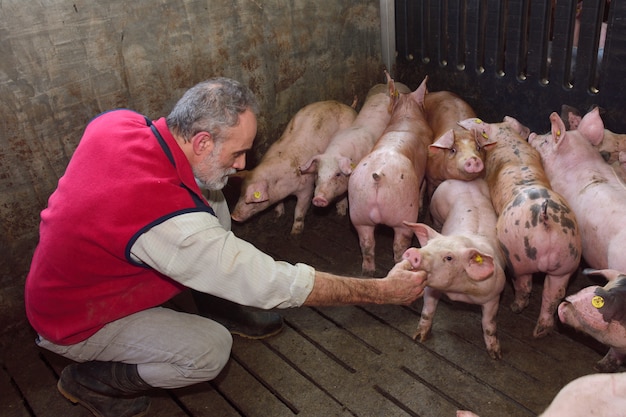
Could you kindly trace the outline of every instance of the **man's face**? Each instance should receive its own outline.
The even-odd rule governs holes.
[[[199,182],[206,188],[210,190],[217,190],[221,189],[226,185],[229,176],[240,170],[245,169],[245,153],[251,149],[256,134],[257,124],[255,115],[247,109],[239,118],[239,123],[226,132],[226,138],[213,146],[210,152],[196,165],[192,167],[194,175]]]

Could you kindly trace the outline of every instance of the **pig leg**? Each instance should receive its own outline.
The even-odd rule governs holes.
[[[511,310],[515,313],[520,313],[528,306],[529,302],[530,295],[532,288],[532,274],[523,274],[525,275],[516,276],[513,281],[514,287],[515,296],[514,300],[511,305]]]
[[[375,268],[375,240],[374,233],[376,228],[372,225],[360,225],[355,227],[359,237],[359,242],[362,255],[362,275],[372,277],[374,276]]]
[[[394,237],[393,246],[394,260],[396,263],[401,261],[404,253],[411,245],[414,234],[412,230],[403,226],[401,227],[394,227]]]
[[[626,354],[618,352],[615,348],[611,347],[605,356],[601,360],[597,362],[594,368],[598,371],[604,373],[609,373],[618,372],[619,368],[626,358]]]
[[[555,327],[554,316],[560,302],[565,297],[566,289],[569,280],[570,274],[557,276],[553,275],[546,275],[542,297],[541,309],[538,321],[533,333],[533,337],[538,338],[547,336]]]
[[[345,196],[336,202],[336,210],[338,215],[344,216],[347,214],[348,206],[348,200],[347,196]]]
[[[499,296],[496,299],[482,305],[482,324],[484,341],[491,359],[501,359],[502,357],[501,349],[499,341],[497,337],[497,332],[496,317],[499,305]]]
[[[291,235],[297,235],[301,234],[304,228],[304,220],[308,210],[310,207],[314,191],[313,184],[313,178],[300,188],[302,189],[296,193],[297,200],[294,212],[294,220],[293,225],[291,231]]]
[[[430,287],[426,287],[424,291],[423,301],[423,305],[417,331],[413,336],[413,339],[422,342],[426,340],[430,333],[434,316],[439,300],[441,296],[441,292]]]
[[[278,218],[285,214],[284,213],[285,209],[284,208],[284,204],[282,201],[275,205],[275,207],[274,210],[277,218]]]

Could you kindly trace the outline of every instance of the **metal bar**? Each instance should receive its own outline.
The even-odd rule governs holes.
[[[395,68],[395,57],[396,53],[395,34],[395,9],[394,0],[380,0],[381,30],[381,38],[382,46],[381,50],[382,54],[382,59],[387,69],[393,77],[393,72]]]

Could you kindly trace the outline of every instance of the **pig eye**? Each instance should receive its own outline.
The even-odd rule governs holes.
[[[449,262],[453,260],[453,257],[449,255],[444,257],[444,261]]]
[[[341,176],[341,172],[340,174],[339,172],[335,174],[336,177],[340,177]]]
[[[450,149],[450,153],[453,157],[455,155],[457,151],[456,148],[452,148]]]

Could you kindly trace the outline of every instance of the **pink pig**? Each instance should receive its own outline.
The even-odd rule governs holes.
[[[496,235],[496,215],[489,197],[489,191],[484,180],[479,178],[472,181],[446,180],[438,187],[432,197],[430,209],[435,223],[444,223],[440,234],[425,224],[417,223],[405,223],[412,228],[420,243],[421,249],[409,248],[402,257],[410,261],[414,269],[428,271],[427,286],[424,293],[424,303],[415,339],[425,340],[430,332],[433,318],[441,294],[446,294],[450,299],[482,306],[482,318],[483,336],[489,355],[494,359],[500,359],[502,355],[496,329],[496,316],[498,309],[500,296],[506,281],[504,270],[505,264]]]
[[[506,117],[504,122],[497,124],[485,123],[478,119],[468,119],[459,123],[464,127],[476,131],[480,138],[495,142],[495,146],[487,147],[485,178],[489,187],[491,199],[498,217],[496,229],[498,238],[507,260],[507,265],[514,279],[515,298],[511,306],[513,312],[521,312],[529,303],[533,274],[537,272],[546,273],[540,314],[533,333],[536,338],[545,336],[553,330],[555,323],[554,316],[559,302],[564,298],[569,278],[578,268],[581,257],[581,238],[576,218],[565,198],[553,190],[542,167],[540,156],[524,139],[526,129],[513,118]]]
[[[616,372],[626,359],[626,275],[615,270],[595,270],[585,269],[586,274],[597,274],[609,279],[608,283],[604,287],[596,286],[585,287],[577,293],[568,297],[559,305],[558,312],[559,319],[564,323],[591,336],[600,342],[610,346],[608,353],[596,365],[596,369],[602,372]]]
[[[313,155],[323,152],[334,134],[338,131],[352,125],[357,113],[352,107],[333,100],[311,103],[301,109],[290,121],[281,137],[273,143],[253,170],[239,173],[243,178],[241,189],[242,193],[231,215],[233,220],[241,222],[276,203],[277,214],[281,216],[284,212],[283,200],[290,195],[295,195],[297,200],[291,234],[295,235],[301,233],[304,227],[304,219],[310,205],[314,186],[314,178],[310,175],[302,175],[298,167]]]
[[[530,134],[529,143],[539,152],[544,163],[545,171],[554,189],[566,198],[575,214],[582,234],[582,254],[588,265],[596,269],[614,269],[626,272],[626,257],[623,252],[626,244],[626,203],[626,186],[610,165],[608,165],[590,143],[604,134],[604,126],[597,108],[584,116],[576,130],[565,131],[565,126],[557,113],[551,113],[550,118],[552,125],[550,133],[543,135]]]
[[[459,179],[468,181],[483,175],[485,152],[483,148],[478,142],[473,132],[462,128],[458,124],[461,120],[476,117],[474,110],[467,103],[454,93],[447,91],[441,91],[426,94],[424,106],[427,120],[433,131],[435,142],[430,145],[428,151],[428,160],[426,174],[429,185],[429,196],[439,184],[446,179]]]
[[[339,214],[345,215],[347,211],[347,202],[348,179],[358,162],[370,151],[389,123],[394,102],[397,98],[399,93],[410,93],[410,89],[403,84],[394,82],[386,70],[387,84],[378,84],[371,88],[361,109],[352,125],[338,132],[332,137],[328,146],[324,152],[313,156],[300,167],[300,171],[304,174],[315,174],[315,189],[312,202],[314,206],[325,207],[331,202],[338,199],[337,210]]]
[[[401,260],[402,254],[410,246],[413,235],[412,231],[403,224],[404,220],[416,221],[419,213],[427,158],[427,146],[432,142],[432,132],[425,119],[423,112],[423,106],[427,77],[419,87],[411,94],[400,94],[392,112],[390,123],[374,146],[371,152],[362,159],[349,178],[348,193],[351,221],[357,231],[362,255],[362,275],[373,276],[375,271],[375,239],[374,232],[377,225],[382,224],[394,229],[393,251],[396,262]]]
[[[574,380],[561,389],[549,406],[539,417],[626,417],[626,372],[615,374],[608,373],[585,375]],[[455,417],[478,417],[478,415],[464,410],[458,410]]]

